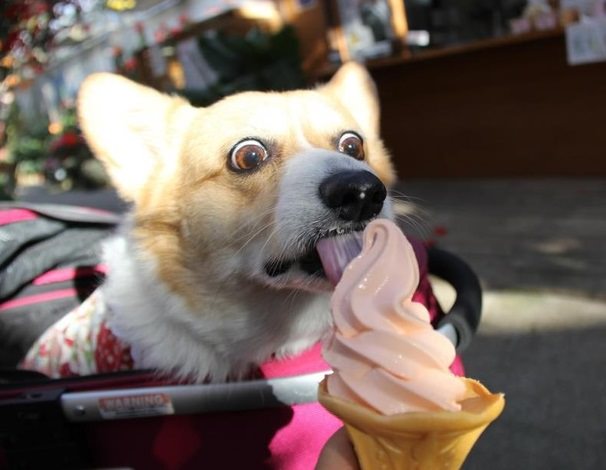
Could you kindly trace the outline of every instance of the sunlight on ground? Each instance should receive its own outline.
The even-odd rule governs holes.
[[[483,314],[479,334],[524,333],[538,331],[558,331],[572,329],[590,328],[596,326],[606,327],[606,301],[579,297],[546,291],[488,291],[483,294]],[[438,279],[432,278],[432,282],[437,298],[447,311],[454,301],[455,293],[451,286]]]

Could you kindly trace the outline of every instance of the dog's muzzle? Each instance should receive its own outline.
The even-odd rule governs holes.
[[[264,273],[270,278],[276,278],[297,268],[310,278],[325,280],[334,285],[349,261],[359,254],[362,244],[362,232],[368,223],[376,217],[388,216],[389,211],[385,210],[387,202],[387,188],[365,163],[336,152],[318,150],[299,155],[289,160],[285,168],[284,176],[281,182],[279,203],[277,207],[277,218],[280,222],[279,235],[284,237],[286,247],[294,241],[300,248],[291,256],[285,255],[288,251],[281,251],[281,256],[267,258],[264,264]]]

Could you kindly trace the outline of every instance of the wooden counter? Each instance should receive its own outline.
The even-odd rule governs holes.
[[[606,175],[606,63],[571,67],[567,65],[564,34],[560,31],[489,40],[471,45],[383,60],[368,65],[378,86],[382,108],[382,132],[388,148],[392,151],[400,178],[434,177],[582,176]]]

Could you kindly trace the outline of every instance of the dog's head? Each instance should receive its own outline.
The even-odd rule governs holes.
[[[185,297],[191,306],[200,301],[199,287],[214,288],[220,284],[231,286],[250,284],[323,291],[330,287],[315,249],[318,240],[362,230],[375,217],[392,217],[386,188],[394,179],[394,172],[379,135],[379,110],[375,87],[366,70],[353,62],[343,66],[328,83],[315,89],[280,93],[247,92],[231,96],[206,108],[194,108],[180,98],[170,97],[111,74],[95,74],[85,81],[79,97],[79,114],[82,128],[91,147],[103,162],[122,196],[133,202],[133,234],[142,252],[156,259],[158,275],[169,288]]]

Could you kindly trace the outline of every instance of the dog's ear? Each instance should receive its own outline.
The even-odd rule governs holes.
[[[117,75],[106,73],[97,73],[88,77],[81,86],[78,98],[78,113],[80,124],[87,141],[98,158],[102,161],[119,192],[128,200],[137,201],[146,182],[154,175],[168,178],[176,166],[184,132],[191,119],[194,109],[182,99],[171,97]]]
[[[380,113],[378,96],[375,84],[365,67],[354,61],[345,63],[322,89],[337,99],[346,108],[351,112],[353,116],[363,129],[373,132],[378,136],[379,130],[379,117]]]

